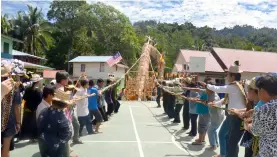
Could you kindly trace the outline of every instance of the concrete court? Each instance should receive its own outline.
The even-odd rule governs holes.
[[[156,102],[123,101],[121,104],[122,105],[118,114],[113,115],[110,121],[104,123],[101,127],[102,134],[86,135],[81,138],[84,144],[80,145],[74,145],[72,148],[74,149],[73,154],[76,154],[80,157],[189,157],[193,156],[198,157],[210,157],[220,150],[214,152],[206,149],[208,146],[208,139],[206,139],[207,143],[205,146],[192,146],[191,142],[195,140],[187,135],[185,131],[181,130],[182,124],[173,125],[166,115],[163,115],[163,108],[156,108]],[[40,157],[38,146],[37,144],[30,144],[24,141],[17,144],[15,150],[11,152],[11,157]],[[240,157],[244,157],[244,148],[240,147]],[[83,131],[86,131],[85,127]]]

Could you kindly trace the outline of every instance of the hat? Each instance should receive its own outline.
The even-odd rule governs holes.
[[[114,74],[108,74],[110,80],[115,81],[115,78]]]
[[[66,87],[66,88],[71,90],[74,89],[78,91],[81,90],[74,85],[69,85],[67,86]]]
[[[9,74],[14,75],[24,75],[25,71],[24,70],[24,65],[22,61],[16,59],[8,60],[3,59],[1,62],[1,76],[5,76]]]
[[[173,82],[173,84],[177,85],[181,85],[180,81],[177,79],[176,78]]]
[[[187,77],[183,79],[185,80],[184,81],[189,84],[192,82],[192,78],[191,77]]]
[[[246,81],[247,88],[250,89],[258,90],[257,85],[256,87],[256,83],[257,77],[255,77],[250,80]]]
[[[36,74],[33,74],[31,79],[30,80],[34,82],[37,82],[43,79],[40,75]]]
[[[241,73],[244,71],[240,70],[240,66],[239,61],[235,61],[233,65],[230,66],[228,70],[225,70],[231,73]]]
[[[56,84],[56,80],[55,79],[50,82],[50,83],[55,85]]]
[[[277,77],[277,73],[271,72],[269,73],[267,74],[269,74]]]
[[[67,104],[70,105],[74,104],[74,101],[71,100],[71,92],[67,91],[69,92],[64,92],[64,91],[60,89],[56,89],[55,92],[55,98],[54,96],[53,100],[62,102]]]

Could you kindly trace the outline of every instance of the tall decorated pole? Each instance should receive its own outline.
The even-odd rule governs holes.
[[[144,100],[144,94],[147,88],[149,88],[150,87],[145,87],[150,76],[149,77],[150,60],[150,56],[151,56],[157,59],[157,62],[160,63],[159,60],[161,57],[160,53],[154,46],[154,41],[148,35],[148,40],[144,45],[142,49],[142,51],[141,58],[139,62],[138,71],[136,77],[136,93],[137,95],[139,100]],[[159,75],[162,76],[163,76],[163,70],[161,71],[159,71]],[[162,67],[164,67],[163,65]],[[155,73],[154,74],[155,76]]]
[[[161,52],[160,56],[158,69],[159,75],[158,79],[159,77],[159,79],[163,79],[164,74],[165,62],[165,57],[164,52]]]

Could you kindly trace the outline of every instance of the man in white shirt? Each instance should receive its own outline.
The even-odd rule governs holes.
[[[88,132],[88,134],[93,134],[92,125],[90,121],[89,109],[88,108],[88,98],[86,98],[78,101],[76,101],[77,110],[77,114],[80,125],[79,134],[81,137],[83,128],[85,125]],[[80,80],[80,82],[81,86],[79,92],[78,90],[74,96],[74,98],[82,97],[88,95],[87,90],[88,86],[89,88],[89,83],[87,79],[82,79],[84,80]]]
[[[240,85],[239,81],[241,80],[241,72],[242,72],[239,68],[239,62],[235,60],[235,64],[230,66],[228,71],[227,73],[227,77],[229,84],[224,86],[221,86],[207,85],[207,89],[219,93],[226,93],[227,95],[226,99],[223,99],[218,102],[214,103],[217,105],[228,104],[228,109],[241,109],[245,108],[247,101],[245,95],[244,88]],[[238,155],[239,149],[238,144],[243,134],[243,130],[241,128],[242,121],[238,116],[234,115],[227,114],[227,117],[223,123],[219,132],[220,154],[213,157],[238,157]],[[227,144],[228,142],[228,146],[227,148]]]
[[[43,89],[43,97],[42,101],[38,106],[36,112],[36,118],[37,120],[42,110],[44,110],[46,108],[50,107],[52,105],[52,101],[55,94],[55,87],[51,85],[47,85],[49,86],[45,86]]]

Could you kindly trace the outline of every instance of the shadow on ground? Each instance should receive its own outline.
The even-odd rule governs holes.
[[[17,143],[13,146],[18,149],[18,148],[22,148],[27,146],[28,145],[38,145],[38,143],[36,142],[22,142],[24,143],[19,142],[21,143]]]
[[[36,152],[38,153],[33,154],[31,157],[41,157],[40,152]]]

